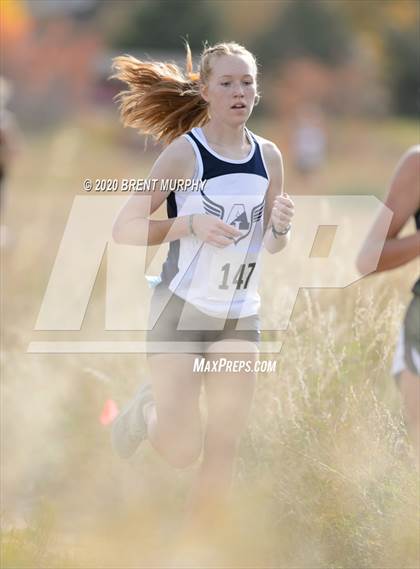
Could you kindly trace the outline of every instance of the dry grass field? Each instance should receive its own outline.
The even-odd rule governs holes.
[[[149,145],[147,156],[140,145],[131,145],[107,118],[90,116],[58,130],[25,139],[8,182],[6,203],[9,244],[2,252],[3,297],[1,514],[3,523],[1,565],[5,568],[86,569],[152,567],[214,567],[300,569],[416,569],[419,565],[419,488],[412,450],[408,442],[398,392],[389,371],[399,326],[418,267],[415,263],[387,274],[370,277],[345,288],[300,290],[287,332],[267,333],[266,339],[283,339],[282,352],[272,356],[277,361],[276,373],[260,374],[250,424],[242,442],[233,492],[231,518],[208,542],[190,542],[174,553],[185,498],[196,466],[180,472],[169,467],[145,444],[130,462],[122,462],[111,453],[108,427],[98,421],[107,398],[123,404],[149,372],[144,354],[27,354],[29,341],[104,338],[125,339],[124,332],[103,332],[105,269],[101,267],[82,331],[60,332],[34,331],[35,322],[73,199],[82,192],[83,178],[144,177],[158,149]],[[329,126],[329,161],[309,187],[290,169],[285,155],[288,194],[372,194],[382,198],[399,156],[417,139],[416,124],[391,120],[379,122],[339,121]],[[262,303],[270,308],[275,278],[263,279]],[[282,139],[271,123],[250,126],[267,138]],[[273,278],[281,266],[273,261]]]

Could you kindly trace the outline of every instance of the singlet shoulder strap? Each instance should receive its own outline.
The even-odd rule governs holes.
[[[420,207],[415,214],[414,214],[416,226],[417,229],[420,229]]]
[[[193,179],[202,179],[204,170],[202,153],[200,147],[200,143],[192,132],[188,130],[183,136],[189,141],[193,148],[196,158],[195,168],[193,176]]]
[[[259,157],[262,163],[266,176],[267,179],[270,180],[270,175],[269,170],[266,163],[263,152],[263,147],[262,142],[263,144],[264,139],[254,133],[247,128],[247,131],[250,137],[252,137],[256,147],[256,153]]]

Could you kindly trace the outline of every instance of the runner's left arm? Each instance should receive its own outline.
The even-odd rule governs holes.
[[[282,156],[280,151],[276,145],[271,142],[267,141],[263,146],[264,157],[269,171],[270,181],[269,187],[267,191],[264,218],[264,245],[267,251],[273,254],[282,250],[287,244],[290,238],[290,229],[285,235],[278,235],[283,231],[291,224],[294,213],[294,205],[292,200],[284,191],[284,170]],[[278,234],[273,233],[273,227],[276,233]]]

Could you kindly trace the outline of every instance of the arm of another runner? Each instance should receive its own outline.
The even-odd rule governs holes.
[[[276,145],[267,140],[263,145],[264,158],[269,171],[270,183],[266,196],[264,216],[265,223],[264,229],[265,233],[263,243],[268,252],[273,254],[278,252],[286,246],[290,237],[290,230],[284,235],[277,234],[287,228],[291,222],[294,213],[294,204],[287,194],[283,191],[284,177],[284,172],[282,156]],[[277,232],[275,236],[272,228]]]
[[[420,231],[418,230],[414,233],[405,237],[397,237],[406,223],[415,213],[420,206],[420,146],[408,150],[400,161],[392,180],[385,204],[394,213],[375,273],[393,269],[405,264],[418,256],[420,249]],[[370,260],[381,244],[376,237],[377,233],[383,222],[383,214],[380,213],[373,226],[364,244],[358,257],[357,264],[358,269],[362,274],[366,274],[371,264]]]

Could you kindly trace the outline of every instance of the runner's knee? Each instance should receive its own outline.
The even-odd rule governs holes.
[[[171,441],[168,443],[165,454],[166,459],[173,467],[182,469],[186,468],[194,464],[200,456],[202,448],[202,442],[201,437],[173,430],[171,437]]]

